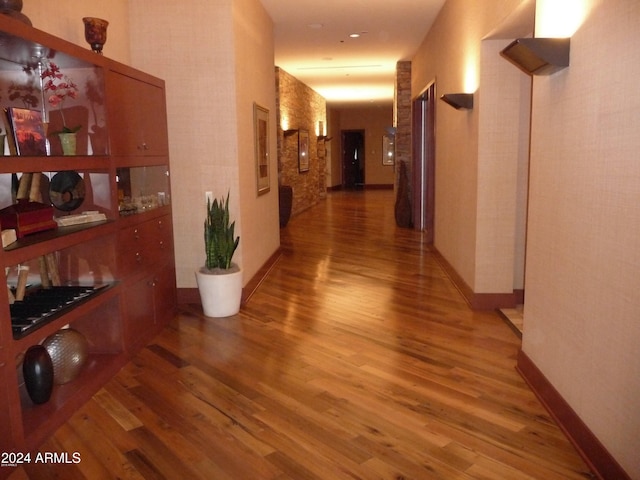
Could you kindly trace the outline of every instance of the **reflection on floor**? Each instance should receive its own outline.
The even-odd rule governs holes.
[[[513,308],[508,308],[500,309],[499,312],[505,321],[514,331],[520,338],[522,337],[523,325],[523,311],[524,305],[520,304]]]

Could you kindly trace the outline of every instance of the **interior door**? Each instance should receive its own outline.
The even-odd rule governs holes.
[[[413,126],[414,138],[413,153],[413,220],[414,228],[425,232],[427,242],[432,243],[434,239],[435,201],[435,83],[432,83],[426,90],[415,99],[413,105]]]
[[[350,189],[362,188],[364,185],[365,175],[364,167],[365,163],[364,154],[364,130],[354,130],[352,131],[342,131],[342,144],[343,148],[342,157],[343,183],[342,181],[343,188]]]

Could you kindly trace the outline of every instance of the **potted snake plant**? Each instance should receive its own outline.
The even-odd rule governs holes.
[[[233,256],[239,244],[239,237],[234,235],[235,223],[230,221],[229,206],[229,192],[226,198],[207,200],[207,213],[204,225],[204,237],[206,260],[205,265],[196,272],[196,278],[205,317],[225,317],[237,314],[240,308],[242,289],[242,272],[238,265],[232,262]]]

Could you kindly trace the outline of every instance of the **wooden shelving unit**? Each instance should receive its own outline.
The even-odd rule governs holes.
[[[24,173],[42,173],[45,185],[57,172],[76,171],[83,179],[87,192],[83,204],[72,211],[54,211],[54,216],[74,214],[87,210],[98,210],[106,215],[105,221],[58,228],[28,235],[0,251],[0,265],[8,272],[7,283],[12,285],[18,264],[30,266],[29,289],[38,287],[38,260],[44,256],[55,258],[62,285],[108,284],[105,288],[19,339],[14,337],[11,326],[9,293],[0,297],[0,451],[31,452],[117,372],[173,315],[176,305],[170,182],[164,81],[4,16],[0,17],[0,90],[22,85],[38,86],[39,76],[34,75],[34,67],[42,57],[54,62],[79,84],[79,97],[70,107],[84,114],[87,122],[81,131],[83,148],[74,156],[63,156],[54,152],[49,156],[0,156],[0,209],[9,206],[15,199],[8,194],[13,182]],[[21,372],[21,359],[27,349],[68,325],[83,334],[89,345],[88,358],[80,374],[68,384],[55,385],[50,401],[40,405],[34,404],[27,394]],[[99,131],[106,135],[107,150],[94,153],[91,134]],[[22,106],[17,99],[12,102],[2,95],[1,108]],[[88,82],[97,87],[98,98],[85,96]],[[10,474],[11,468],[1,468],[0,477]],[[137,240],[138,232],[144,233],[144,243]],[[34,97],[43,98],[36,88]],[[42,111],[42,104],[31,107]]]

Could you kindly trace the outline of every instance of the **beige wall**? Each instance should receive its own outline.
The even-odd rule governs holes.
[[[339,114],[339,130],[364,130],[365,136],[365,185],[376,186],[392,186],[394,182],[394,166],[382,165],[382,137],[386,132],[384,127],[391,127],[393,123],[393,107],[390,103],[388,106],[375,106],[344,108],[338,108]],[[339,170],[341,163],[341,135],[332,140],[338,160]]]
[[[166,82],[169,125],[177,283],[179,288],[195,288],[194,272],[205,262],[201,228],[205,213],[205,192],[210,191],[218,198],[229,192],[232,213],[241,241],[234,260],[243,266],[245,284],[279,247],[279,230],[277,214],[277,177],[275,161],[271,163],[271,192],[258,197],[256,192],[253,145],[253,101],[270,110],[271,150],[275,150],[275,96],[273,86],[273,52],[272,23],[258,0],[235,0],[217,1],[204,8],[185,8],[184,4],[166,0],[139,0],[130,3],[132,64],[136,67],[163,78]]]
[[[412,65],[412,94],[414,98],[432,82],[436,81],[436,98],[445,93],[475,93],[474,110],[456,110],[441,101],[436,101],[435,246],[475,293],[511,293],[523,285],[523,257],[524,233],[521,227],[525,206],[521,204],[519,214],[515,208],[518,192],[527,182],[518,177],[518,165],[527,160],[520,150],[521,132],[528,132],[528,125],[521,125],[517,133],[509,128],[520,115],[520,95],[524,94],[518,79],[518,72],[496,57],[500,44],[488,39],[505,22],[523,1],[470,2],[462,0],[448,0],[414,58]]]
[[[34,27],[74,43],[90,49],[84,38],[84,25],[82,21],[83,17],[96,17],[105,19],[110,22],[107,32],[107,41],[103,51],[106,56],[126,64],[130,64],[129,13],[129,0],[110,0],[102,2],[88,2],[84,0],[61,0],[57,1],[43,0],[28,0],[23,2],[24,6],[22,11],[31,21]]]
[[[273,73],[273,28],[271,20],[258,0],[221,0],[200,8],[185,8],[185,4],[167,0],[111,0],[90,6],[83,0],[62,0],[55,2],[32,0],[26,3],[23,11],[31,20],[35,27],[89,48],[84,39],[83,16],[96,16],[109,20],[108,39],[104,49],[105,55],[164,79],[166,83],[174,220],[177,283],[179,288],[195,288],[194,271],[204,263],[202,228],[205,212],[205,191],[212,191],[218,198],[230,190],[232,213],[237,222],[237,231],[241,238],[239,250],[233,259],[243,266],[245,284],[279,247],[279,239],[275,129],[275,99]],[[271,148],[271,192],[258,197],[256,192],[253,145],[253,101],[270,110]]]
[[[640,337],[640,174],[638,125],[640,108],[640,90],[636,84],[640,73],[639,50],[633,46],[640,27],[640,3],[634,0],[584,0],[587,16],[571,39],[570,66],[552,76],[534,78],[529,223],[523,349],[578,414],[633,478],[640,478],[640,359],[638,352]],[[538,0],[537,34],[542,35],[549,19],[542,9],[544,1]]]
[[[640,395],[640,363],[636,349],[640,342],[640,297],[636,291],[640,281],[640,164],[637,160],[640,141],[637,130],[640,93],[636,84],[640,70],[637,49],[630,48],[640,26],[640,3],[630,0],[585,0],[569,3],[574,7],[587,6],[587,15],[571,39],[571,66],[554,75],[533,77],[531,108],[531,136],[528,220],[526,231],[526,264],[520,261],[524,245],[518,245],[506,262],[511,243],[524,236],[523,209],[528,194],[519,185],[526,184],[526,147],[528,77],[496,56],[509,35],[528,36],[513,20],[529,2],[448,0],[413,61],[412,89],[414,96],[435,78],[439,95],[471,90],[464,84],[468,71],[476,70],[475,109],[461,113],[437,101],[436,112],[436,247],[476,292],[507,288],[511,262],[514,289],[526,269],[523,349],[569,404],[633,478],[640,478],[640,417],[637,406]],[[564,26],[572,22],[573,11],[547,12],[570,4],[551,0],[537,0],[535,14],[537,36],[554,36],[547,28],[548,20],[558,18]]]

